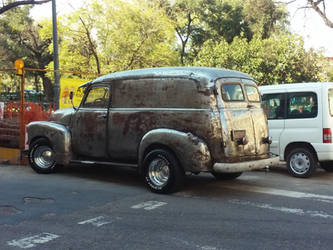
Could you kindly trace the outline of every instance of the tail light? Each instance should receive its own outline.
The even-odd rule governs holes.
[[[323,128],[323,143],[332,143],[332,138],[331,129],[329,128]]]

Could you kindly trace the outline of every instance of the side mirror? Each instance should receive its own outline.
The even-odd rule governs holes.
[[[73,102],[74,92],[72,91],[70,91],[69,97],[70,101],[72,104],[73,109],[76,110],[76,108],[74,106]]]

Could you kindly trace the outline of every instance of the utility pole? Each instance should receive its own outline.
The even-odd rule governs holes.
[[[52,0],[52,13],[53,33],[53,54],[54,60],[53,58],[54,64],[54,71],[55,69],[54,76],[54,99],[55,109],[58,109],[59,107],[59,102],[60,82],[60,73],[58,72],[59,68],[59,64],[58,45],[57,26],[57,22],[56,5],[56,0]]]

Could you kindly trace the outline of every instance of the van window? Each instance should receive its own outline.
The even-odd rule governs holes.
[[[109,88],[105,87],[94,87],[89,90],[89,92],[82,106],[82,107],[87,108],[107,108],[109,99]]]
[[[244,97],[241,86],[240,84],[225,84],[223,85],[222,86],[222,97],[224,101],[243,101],[244,99]]]
[[[260,96],[258,91],[256,87],[254,86],[249,85],[245,85],[245,90],[247,97],[250,102],[260,102]]]
[[[328,91],[328,95],[329,109],[330,115],[333,116],[333,89],[329,89]]]
[[[284,94],[264,94],[262,98],[262,106],[266,115],[268,119],[283,119],[285,116],[285,101]]]
[[[312,118],[317,116],[317,107],[318,107],[316,94],[312,92],[306,92],[302,93],[290,93],[288,97],[288,106],[287,110],[288,118],[294,119],[301,118]]]

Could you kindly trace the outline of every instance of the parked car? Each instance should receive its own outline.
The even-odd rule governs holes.
[[[79,107],[59,110],[54,113],[49,122],[32,122],[27,127],[29,146],[29,159],[31,167],[38,173],[48,173],[53,172],[57,164],[66,165],[72,163],[104,164],[135,167],[144,177],[145,182],[153,192],[166,193],[178,190],[183,184],[185,172],[195,173],[210,172],[218,179],[235,179],[244,171],[261,168],[278,162],[278,157],[271,157],[268,152],[270,140],[268,133],[267,121],[261,106],[260,97],[256,84],[250,76],[236,71],[212,68],[187,67],[159,68],[135,70],[115,73],[100,77],[81,86],[86,91]]]
[[[328,171],[333,171],[333,149],[332,138],[333,116],[333,83],[329,82],[323,83],[311,83],[283,84],[259,87],[262,97],[262,104],[268,119],[269,133],[273,138],[273,142],[270,146],[271,152],[280,156],[280,160],[286,161],[288,170],[291,175],[297,177],[308,177],[312,174],[319,162],[322,168]]]

